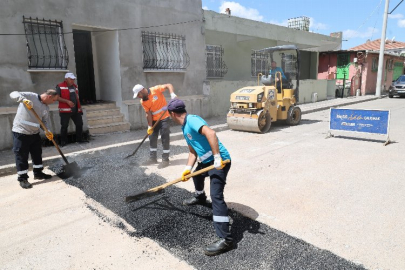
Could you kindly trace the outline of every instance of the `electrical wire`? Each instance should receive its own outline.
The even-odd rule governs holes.
[[[179,22],[167,24],[157,25],[149,26],[133,27],[127,28],[113,29],[93,30],[87,32],[95,32],[99,33],[101,32],[120,31],[135,30],[152,28],[159,27],[169,26],[197,22],[197,21],[201,22],[201,19],[198,19],[194,20]],[[4,34],[0,33],[0,36],[19,36],[23,35],[25,36],[27,34]],[[61,34],[73,34],[73,32],[65,32]],[[30,36],[34,34],[29,34]]]
[[[358,28],[356,31],[357,32],[359,31],[362,26],[366,23],[375,12],[378,8],[378,11],[381,5],[382,1],[383,0],[380,0],[380,2],[372,12],[363,22]],[[351,39],[346,39],[349,40]]]

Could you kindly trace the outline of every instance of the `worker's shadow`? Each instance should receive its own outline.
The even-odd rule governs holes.
[[[166,211],[164,210],[171,211],[177,211],[184,214],[190,214],[199,218],[206,219],[204,220],[212,221],[212,215],[203,215],[191,212],[188,212],[180,208],[175,206],[168,198],[165,194],[164,190],[161,190],[158,195],[156,195],[154,200],[142,205],[142,206],[132,209],[133,212],[143,209],[159,210]],[[206,204],[205,206],[212,208],[212,204]]]
[[[248,206],[239,203],[231,202],[227,203],[229,211],[229,214],[231,218],[231,234],[234,239],[234,243],[236,244],[235,248],[237,248],[237,244],[243,239],[245,232],[252,234],[260,234],[264,235],[265,233],[260,231],[260,223],[256,220],[259,215],[254,209]]]
[[[228,205],[230,220],[230,226],[231,234],[234,240],[235,246],[237,248],[239,242],[243,239],[245,232],[252,234],[266,234],[260,231],[260,224],[257,220],[258,214],[254,209],[248,206],[241,204],[233,202],[228,202],[227,205]],[[134,212],[142,209],[146,209],[168,211],[176,211],[183,214],[187,215],[191,215],[195,217],[203,219],[207,221],[212,222],[213,221],[212,212],[209,214],[199,214],[195,212],[187,211],[176,206],[171,202],[164,192],[162,192],[154,198],[154,200],[133,209],[131,210]],[[208,202],[203,205],[204,207],[212,209],[212,202]]]

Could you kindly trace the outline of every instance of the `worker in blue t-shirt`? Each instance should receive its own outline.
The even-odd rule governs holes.
[[[280,75],[275,74],[278,72],[282,73],[281,74],[283,84],[287,82],[287,79],[282,69],[283,68],[277,67],[277,63],[276,61],[272,61],[271,66],[271,68],[269,72],[269,75],[271,75],[273,83],[275,79],[276,82],[278,91],[279,90],[281,90],[280,77]]]
[[[186,175],[190,174],[193,167],[198,157],[199,161],[195,171],[200,170],[209,166],[214,165],[215,168],[205,173],[193,177],[195,189],[195,195],[192,197],[183,201],[183,205],[205,204],[207,196],[204,191],[204,178],[210,176],[210,192],[212,203],[214,227],[219,239],[205,248],[205,254],[209,256],[217,255],[232,249],[233,247],[233,240],[229,228],[228,208],[225,202],[223,193],[226,182],[226,178],[232,163],[223,164],[223,160],[231,159],[227,150],[218,139],[215,131],[208,126],[208,125],[200,116],[187,114],[184,102],[179,99],[172,99],[169,103],[167,107],[171,117],[176,123],[181,124],[184,137],[186,139],[189,149],[188,162],[182,174],[182,180],[187,181]]]

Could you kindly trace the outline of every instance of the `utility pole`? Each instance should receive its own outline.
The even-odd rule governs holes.
[[[377,81],[376,88],[376,92],[375,96],[380,97],[381,97],[381,88],[382,78],[384,59],[385,42],[386,34],[387,20],[388,16],[389,0],[385,0],[385,9],[384,14],[382,31],[380,43],[380,48],[379,57],[378,68]]]

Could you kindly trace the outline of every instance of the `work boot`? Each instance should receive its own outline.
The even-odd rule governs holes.
[[[29,183],[27,179],[22,179],[20,180],[19,178],[18,182],[19,181],[21,187],[25,189],[27,189],[32,188],[32,184]]]
[[[183,200],[183,205],[189,206],[192,205],[196,205],[198,204],[203,205],[207,202],[206,201],[207,196],[206,198],[205,191],[204,193],[197,195],[196,193],[193,197]]]
[[[52,178],[52,175],[46,174],[41,171],[42,172],[35,172],[34,175],[34,179],[40,180],[44,179],[48,179]]]
[[[233,241],[229,241],[225,239],[221,238],[220,239],[209,245],[205,247],[204,252],[207,256],[213,256],[218,255],[225,252],[230,250],[233,249]]]

